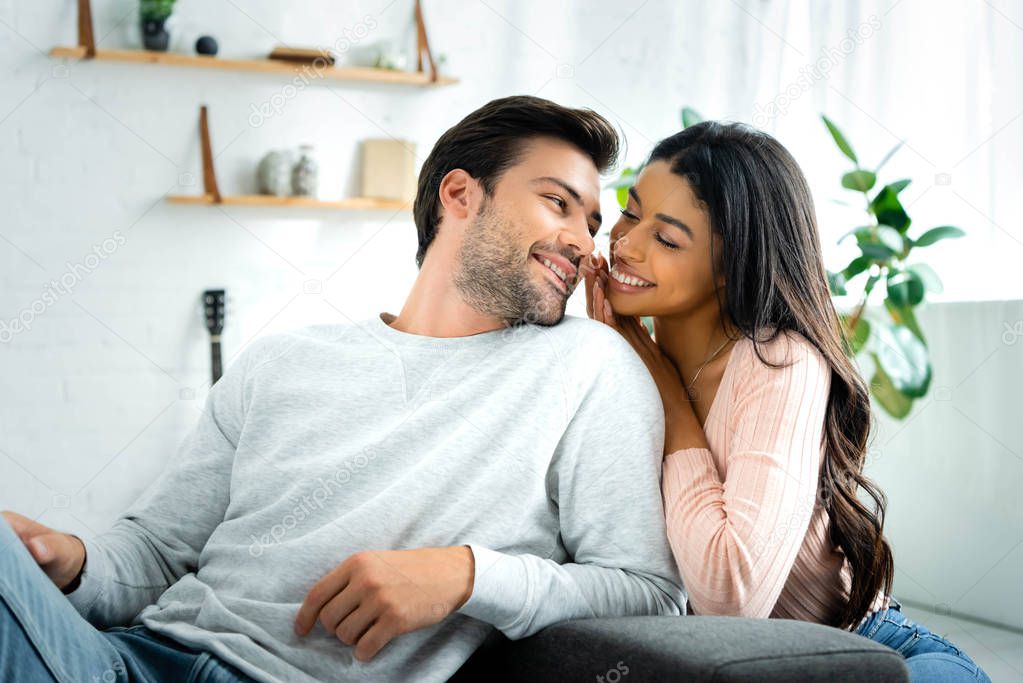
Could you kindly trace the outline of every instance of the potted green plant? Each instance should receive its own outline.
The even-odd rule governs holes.
[[[854,168],[841,177],[842,188],[862,194],[868,219],[864,224],[845,233],[838,241],[854,237],[860,252],[842,270],[828,273],[832,295],[849,296],[851,281],[857,281],[856,306],[840,315],[848,341],[848,352],[852,355],[868,353],[875,368],[869,387],[878,404],[893,417],[901,419],[908,415],[914,401],[926,395],[932,378],[932,370],[925,336],[916,318],[915,310],[925,299],[927,292],[940,293],[944,286],[933,268],[919,258],[919,250],[945,239],[962,237],[965,233],[960,228],[948,225],[933,227],[914,236],[910,234],[911,219],[898,196],[911,183],[910,179],[895,180],[875,190],[880,170],[901,146],[901,142],[887,153],[873,170],[862,168],[852,147],[836,125],[823,115],[822,120],[842,154],[854,163]],[[872,293],[878,292],[883,283],[883,312],[866,308]]]
[[[175,0],[140,0],[140,18],[144,49],[156,51],[167,51],[170,37],[165,24],[173,11]]]

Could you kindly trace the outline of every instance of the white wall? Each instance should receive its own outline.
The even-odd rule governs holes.
[[[804,164],[817,196],[830,266],[842,265],[833,240],[862,217],[833,203],[844,164],[815,115],[825,110],[841,123],[864,157],[875,160],[900,137],[910,137],[910,147],[890,163],[890,178],[916,177],[906,196],[920,226],[952,222],[971,230],[970,241],[932,251],[949,285],[947,300],[1023,298],[1020,262],[1018,160],[1023,141],[1016,109],[1018,80],[1001,78],[1021,52],[1018,13],[1010,6],[937,10],[923,0],[816,5],[805,2],[510,2],[425,2],[431,41],[461,85],[433,91],[316,82],[288,99],[282,113],[253,127],[252,108],[284,94],[281,77],[110,63],[65,63],[45,55],[51,46],[76,40],[73,0],[0,1],[0,278],[0,325],[24,315],[32,326],[0,346],[0,505],[86,535],[102,530],[162,468],[195,418],[207,383],[207,341],[197,302],[202,289],[224,286],[231,296],[225,344],[228,359],[257,335],[319,321],[354,319],[399,309],[415,276],[415,232],[409,215],[168,206],[165,193],[199,193],[197,105],[208,103],[222,191],[252,192],[254,165],[268,148],[313,142],[319,152],[324,197],[357,193],[357,140],[391,135],[416,141],[421,161],[440,132],[489,99],[510,94],[534,94],[598,110],[620,124],[630,143],[627,162],[638,163],[656,140],[677,130],[679,107],[690,104],[709,116],[751,121],[760,106],[789,92],[785,112],[764,121]],[[900,588],[913,579],[925,601],[1008,621],[1023,605],[998,599],[1021,564],[1019,548],[995,562],[1023,532],[1012,495],[1020,464],[948,410],[955,405],[1015,453],[1023,452],[1019,424],[1009,412],[1019,366],[1019,346],[1003,348],[943,405],[924,408],[872,466],[893,494],[891,525],[900,555]],[[375,25],[358,47],[383,38],[409,44],[414,37],[409,0],[371,2],[179,0],[176,48],[185,51],[199,32],[217,35],[223,56],[259,56],[278,43],[331,45]],[[950,386],[977,337],[961,322],[976,314],[997,328],[998,316],[966,305],[934,340]],[[135,45],[134,0],[95,0],[96,34],[103,48]],[[848,30],[871,22],[880,25],[801,91],[800,70],[841,45]],[[47,284],[71,271],[74,291],[46,301]],[[944,485],[916,486],[922,477],[941,473]],[[606,196],[604,214],[614,216],[614,197]],[[965,512],[948,520],[951,499]],[[956,599],[974,579],[982,585]],[[935,182],[950,171],[952,185]],[[583,313],[578,297],[569,312]]]
[[[1023,507],[1019,504],[1023,477],[1023,431],[1019,395],[1023,382],[1023,301],[978,302],[931,305],[921,316],[935,368],[932,388],[904,421],[894,421],[878,410],[877,429],[869,449],[867,471],[889,496],[887,531],[896,556],[896,595],[938,612],[956,615],[970,615],[1023,629],[1023,592],[1019,588],[1023,567]]]

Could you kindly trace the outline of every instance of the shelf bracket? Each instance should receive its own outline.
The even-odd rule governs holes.
[[[201,105],[200,112],[200,136],[203,172],[204,193],[211,198],[214,204],[222,204],[222,197],[219,190],[215,173],[209,129],[207,105]]]
[[[96,56],[96,51],[91,10],[90,0],[78,0],[78,45],[85,50],[84,58],[92,58]]]
[[[429,62],[430,70],[430,78],[431,82],[436,82],[438,77],[436,65],[429,44],[421,4],[421,0],[416,0],[415,5],[415,15],[417,27],[417,72],[423,73],[423,54],[425,53]]]

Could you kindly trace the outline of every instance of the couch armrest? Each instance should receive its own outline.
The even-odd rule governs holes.
[[[685,616],[649,616],[589,619],[563,622],[549,627],[526,639],[511,641],[496,630],[456,674],[451,682],[482,680],[535,682],[575,680],[632,681],[713,681],[717,683],[736,681],[781,682],[798,681],[881,681],[904,682],[910,680],[903,659],[897,652],[853,633],[821,625],[791,620]]]

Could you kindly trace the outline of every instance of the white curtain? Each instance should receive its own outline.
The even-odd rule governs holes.
[[[1023,299],[1023,278],[1018,274],[1023,255],[1021,182],[1023,178],[1023,4],[1002,1],[852,0],[835,4],[807,0],[737,1],[732,4],[761,31],[756,101],[745,117],[781,138],[805,168],[816,196],[829,267],[838,268],[852,255],[852,241],[840,249],[833,245],[838,236],[865,220],[861,196],[840,187],[839,177],[852,166],[827,138],[818,114],[825,113],[846,133],[865,168],[872,168],[900,139],[906,142],[881,172],[880,182],[912,177],[913,183],[901,196],[913,221],[909,234],[947,223],[966,229],[967,237],[917,251],[916,256],[934,266],[946,283],[945,300]],[[850,208],[836,203],[835,199],[850,201]]]

